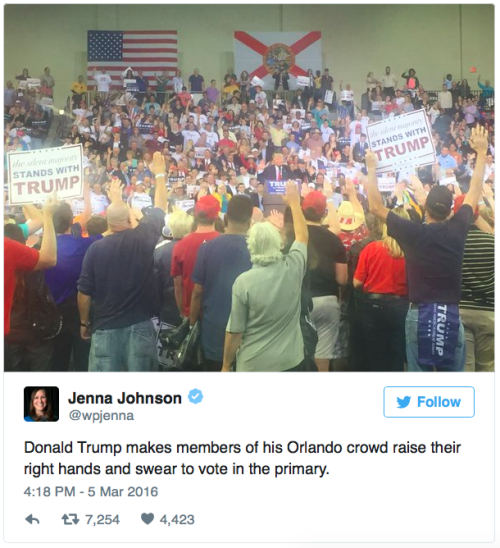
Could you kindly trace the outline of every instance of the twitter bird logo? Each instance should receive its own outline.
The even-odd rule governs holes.
[[[398,398],[397,397],[398,409],[403,409],[407,407],[409,405],[411,398],[410,396],[406,396],[402,399]]]

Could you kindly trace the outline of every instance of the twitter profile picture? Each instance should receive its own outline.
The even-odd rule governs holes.
[[[406,397],[402,398],[397,397],[398,410],[399,409],[403,409],[407,407],[408,407],[409,404],[411,399],[411,396],[404,396]]]

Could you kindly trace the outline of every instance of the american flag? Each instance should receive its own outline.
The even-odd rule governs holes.
[[[148,80],[151,87],[155,88],[157,83],[156,76],[167,70],[170,79],[174,77],[176,72],[178,59],[177,40],[177,31],[151,31],[88,31],[87,66],[87,80],[90,86],[95,85],[93,78],[94,69],[97,68],[98,73],[103,67],[113,80],[113,87],[122,85],[122,72],[130,66],[136,74],[141,69]]]

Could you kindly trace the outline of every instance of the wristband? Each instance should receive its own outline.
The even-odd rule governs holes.
[[[90,322],[81,322],[80,325],[82,327],[89,328],[91,324]]]
[[[155,178],[158,177],[164,177],[165,179],[165,173],[158,173],[160,174],[155,174]]]

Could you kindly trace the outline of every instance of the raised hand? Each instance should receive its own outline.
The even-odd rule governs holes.
[[[413,191],[414,190],[415,191],[423,189],[423,187],[422,183],[419,178],[415,175],[410,175],[409,177],[411,185],[410,185]]]
[[[113,178],[109,186],[108,196],[111,202],[118,202],[122,201],[122,185],[121,180],[117,177],[113,177]]]
[[[469,142],[472,147],[478,154],[482,154],[486,155],[488,148],[488,131],[483,127],[479,125],[472,129],[471,137],[469,138]]]
[[[59,205],[59,203],[57,199],[56,193],[55,192],[47,198],[43,207],[43,213],[48,216],[52,218]]]
[[[286,191],[284,196],[284,200],[287,205],[291,206],[294,204],[300,204],[300,197],[297,182],[290,180],[286,184]]]
[[[375,170],[378,164],[377,157],[371,150],[368,150],[365,155],[365,158],[367,169],[371,170]]]
[[[487,198],[493,198],[493,192],[492,187],[488,184],[484,183],[483,186],[483,196]]]
[[[282,213],[277,210],[271,210],[269,215],[267,218],[268,221],[276,227],[276,228],[281,229],[284,227],[284,217],[283,213]]]
[[[308,195],[311,190],[307,183],[303,182],[301,186],[301,193],[302,198],[304,198]]]
[[[325,196],[327,200],[331,198],[332,198],[334,192],[333,190],[333,186],[330,182],[325,180],[323,184],[323,193]]]
[[[155,152],[153,156],[153,161],[150,167],[151,172],[155,175],[166,175],[166,163],[165,158],[161,152]]]
[[[356,191],[355,186],[353,182],[350,178],[346,178],[345,191],[345,192],[348,196],[352,196],[356,195]]]

